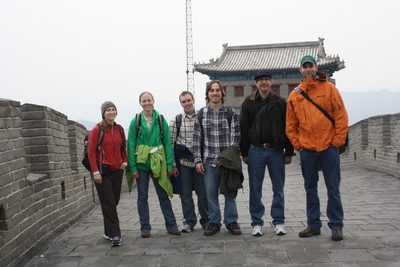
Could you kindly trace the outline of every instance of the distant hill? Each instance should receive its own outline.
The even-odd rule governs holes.
[[[76,121],[86,127],[86,129],[90,131],[91,129],[92,131],[93,127],[98,123],[94,122],[80,119]],[[126,137],[128,136],[128,131],[125,127],[124,129]]]
[[[383,89],[379,91],[357,92],[340,92],[344,102],[349,115],[349,125],[359,122],[359,121],[370,117],[379,115],[399,113],[400,111],[400,92],[392,92],[386,89]]]
[[[76,121],[86,127],[87,130],[91,130],[96,124],[96,122],[89,121],[81,119],[80,119]]]

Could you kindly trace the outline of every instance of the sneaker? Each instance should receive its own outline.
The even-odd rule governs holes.
[[[299,236],[302,237],[310,237],[314,235],[320,235],[321,232],[320,229],[314,229],[307,227],[306,229],[300,232],[299,231]]]
[[[120,236],[114,236],[116,237],[112,238],[111,245],[113,247],[121,246],[122,242],[122,240]]]
[[[283,224],[278,224],[280,225],[276,225],[275,228],[275,234],[278,235],[285,235],[286,233],[286,231]]]
[[[332,229],[332,234],[331,239],[334,241],[339,241],[343,240],[343,234],[342,229],[334,229],[333,231]]]
[[[236,222],[232,222],[232,223],[228,225],[227,229],[234,235],[241,235],[242,233],[238,223]]]
[[[181,235],[181,232],[177,229],[174,230],[169,233],[172,235]]]
[[[107,240],[111,240],[113,239],[108,236],[109,235],[103,234],[103,235],[103,239]]]
[[[189,225],[185,224],[181,231],[181,232],[186,233],[190,233],[193,229],[194,228]]]
[[[263,235],[262,230],[262,226],[258,225],[257,225],[253,227],[252,235],[255,236],[261,236]]]
[[[204,236],[211,236],[215,234],[219,231],[220,231],[220,226],[216,225],[218,224],[210,223],[207,227],[204,233]]]

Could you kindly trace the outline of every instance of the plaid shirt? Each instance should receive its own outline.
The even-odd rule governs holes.
[[[170,130],[172,147],[174,148],[175,140],[177,144],[184,144],[193,154],[193,128],[197,115],[197,110],[194,115],[190,119],[183,111],[182,116],[182,120],[178,137],[177,135],[176,116],[171,120],[169,128]],[[179,160],[181,164],[187,167],[193,168],[195,167],[194,160],[190,159],[183,158]],[[175,159],[174,157],[174,166],[176,166]]]
[[[227,105],[222,105],[218,111],[214,112],[212,108],[209,105],[204,108],[202,123],[203,132],[201,129],[198,118],[195,121],[193,135],[193,150],[196,164],[202,163],[213,167],[217,166],[218,156],[226,149],[231,146],[239,147],[240,137],[240,132],[239,117],[236,111],[233,108],[231,126],[229,130],[229,124],[226,118],[227,116]],[[204,141],[203,154],[202,151],[202,140],[204,136]]]

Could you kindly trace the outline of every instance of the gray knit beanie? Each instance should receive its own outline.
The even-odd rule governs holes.
[[[107,108],[112,107],[114,107],[116,110],[116,107],[114,103],[110,101],[105,101],[101,106],[101,112],[102,118],[104,118],[104,114]]]

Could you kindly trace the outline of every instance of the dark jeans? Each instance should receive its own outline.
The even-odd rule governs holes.
[[[117,206],[120,200],[122,180],[123,174],[123,170],[119,170],[115,171],[110,171],[107,176],[102,176],[102,185],[95,183],[98,194],[102,210],[103,217],[104,223],[104,234],[112,238],[116,236],[121,236],[121,232],[120,228],[118,215],[117,210]]]
[[[320,202],[318,194],[318,185],[319,177],[318,170],[321,167],[324,178],[328,196],[327,211],[327,216],[329,219],[328,225],[331,230],[343,228],[343,222],[344,214],[341,200],[340,187],[341,178],[340,167],[340,160],[339,149],[333,146],[332,146],[324,151],[318,152],[310,150],[304,150],[300,152],[301,167],[304,179],[304,184],[306,192],[307,204],[307,221],[308,227],[315,229],[321,228],[322,224],[320,218],[321,214],[320,209]]]
[[[207,226],[209,221],[207,192],[205,188],[204,177],[202,174],[197,173],[196,169],[188,167],[181,165],[182,190],[180,195],[183,214],[185,220],[184,224],[193,227],[197,224],[197,217],[195,211],[195,206],[193,198],[193,189],[195,190],[197,197],[198,210],[200,215],[200,224],[203,226]]]

